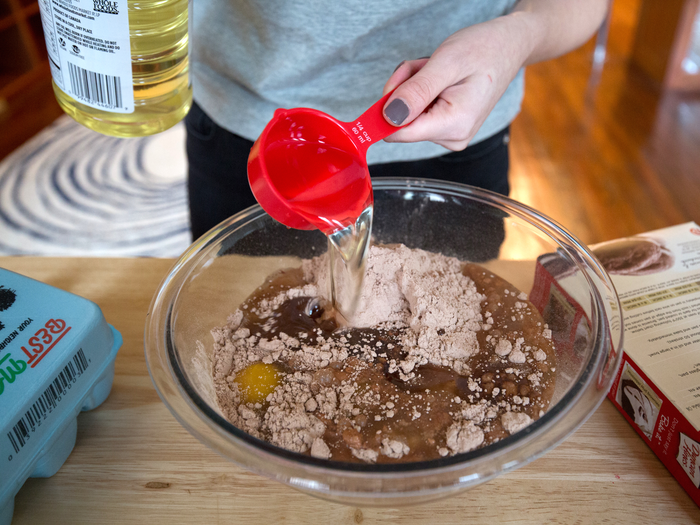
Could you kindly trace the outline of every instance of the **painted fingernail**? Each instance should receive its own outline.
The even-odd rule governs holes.
[[[407,61],[403,60],[405,61],[400,62],[396,67],[394,71],[395,72]]]
[[[401,125],[408,116],[410,111],[408,107],[404,101],[398,98],[396,98],[385,108],[384,112],[386,116],[393,124],[397,126]]]

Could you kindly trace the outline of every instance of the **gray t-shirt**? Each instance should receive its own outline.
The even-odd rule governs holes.
[[[321,110],[342,121],[351,121],[360,115],[382,96],[383,86],[401,61],[428,56],[450,35],[462,28],[507,14],[517,0],[387,0],[375,2],[346,0],[194,0],[192,7],[190,56],[195,100],[222,127],[251,140],[256,140],[276,108],[309,107]],[[509,125],[519,111],[523,92],[523,74],[522,70],[508,88],[473,140],[472,144],[491,136]],[[374,163],[434,157],[449,151],[431,142],[405,144],[380,141],[368,149],[368,163]]]

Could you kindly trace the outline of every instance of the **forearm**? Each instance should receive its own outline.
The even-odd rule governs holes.
[[[520,0],[509,17],[518,17],[527,29],[527,55],[523,66],[556,57],[572,50],[585,43],[600,26],[608,12],[609,0]]]
[[[463,149],[483,123],[520,69],[525,65],[549,59],[573,50],[588,40],[604,20],[608,7],[608,0],[520,0],[512,13],[459,30],[446,39],[429,58],[406,61],[396,70],[385,86],[385,92],[395,90],[385,109],[386,120],[397,126],[412,123],[384,140],[398,142],[413,142],[429,140],[456,151]]]

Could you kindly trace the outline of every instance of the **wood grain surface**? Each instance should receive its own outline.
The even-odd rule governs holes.
[[[511,197],[527,204],[557,221],[588,245],[700,219],[700,93],[682,94],[666,91],[631,63],[629,58],[635,41],[642,0],[613,0],[606,60],[602,67],[594,66],[592,60],[594,41],[562,57],[528,67],[526,71],[525,94],[521,113],[511,126]],[[646,2],[665,9],[674,2]]]
[[[325,502],[239,468],[199,443],[174,419],[154,390],[145,365],[143,341],[145,318],[152,296],[174,261],[154,259],[77,259],[0,257],[0,266],[96,301],[110,323],[122,333],[124,342],[116,361],[116,376],[110,397],[100,408],[79,415],[77,445],[65,464],[53,478],[29,480],[16,496],[14,524],[100,524],[104,523],[189,524],[356,523],[399,524],[439,523],[452,524],[585,524],[700,523],[700,511],[608,400],[563,444],[526,466],[450,498],[420,506],[386,509],[352,507]]]

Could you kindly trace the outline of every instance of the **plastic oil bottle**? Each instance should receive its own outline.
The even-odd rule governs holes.
[[[100,133],[122,137],[135,137],[158,133],[173,126],[187,114],[192,103],[192,92],[188,71],[188,0],[39,0],[55,95],[62,109],[78,122]]]

